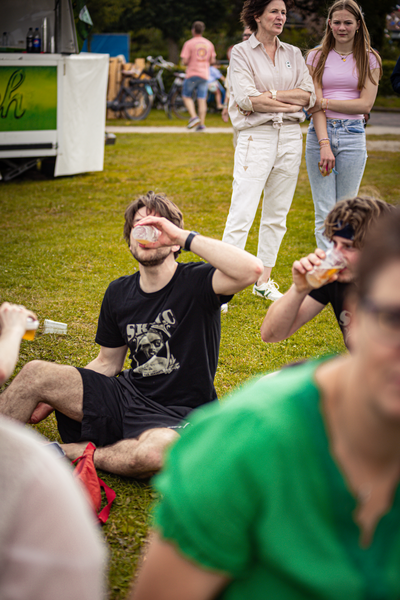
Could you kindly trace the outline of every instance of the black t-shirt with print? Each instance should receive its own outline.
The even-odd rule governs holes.
[[[217,395],[213,384],[218,361],[220,338],[220,305],[232,298],[215,295],[212,286],[212,278],[215,268],[203,262],[191,263],[179,263],[172,279],[165,287],[154,293],[145,293],[139,286],[140,273],[122,277],[110,283],[104,297],[99,318],[96,342],[102,346],[112,348],[128,345],[130,353],[131,367],[129,374],[130,381],[144,396],[165,406],[183,406],[194,408],[216,399]]]
[[[346,339],[347,337],[347,328],[350,322],[351,317],[351,313],[343,309],[343,305],[346,294],[351,284],[334,281],[310,292],[309,295],[314,299],[324,305],[331,303],[337,320],[342,332],[345,344],[347,345]]]

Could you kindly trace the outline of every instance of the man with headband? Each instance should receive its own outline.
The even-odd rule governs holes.
[[[293,283],[289,290],[278,300],[273,303],[269,309],[261,327],[261,336],[264,342],[278,342],[288,338],[305,324],[314,318],[327,304],[331,304],[347,346],[347,329],[352,315],[342,307],[347,289],[354,279],[354,275],[366,234],[371,225],[383,214],[391,209],[391,205],[381,200],[361,196],[338,202],[326,218],[324,235],[332,242],[334,247],[344,256],[346,267],[332,276],[329,282],[317,289],[313,289],[306,280],[306,275],[314,266],[318,266],[325,256],[325,252],[318,248],[308,256],[294,262],[292,268]]]

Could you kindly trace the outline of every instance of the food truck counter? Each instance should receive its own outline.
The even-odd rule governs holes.
[[[74,54],[31,54],[14,52],[0,54],[0,159],[27,159],[55,157],[55,176],[70,175],[90,171],[103,170],[105,127],[106,98],[109,55],[88,53]]]

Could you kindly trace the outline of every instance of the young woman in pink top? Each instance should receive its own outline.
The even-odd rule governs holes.
[[[315,208],[315,233],[318,247],[326,250],[328,242],[323,235],[323,224],[326,217],[336,202],[342,199],[356,196],[362,179],[367,157],[364,123],[364,114],[369,112],[374,104],[382,71],[380,56],[370,47],[370,38],[360,6],[353,0],[338,0],[330,7],[325,33],[320,46],[308,53],[306,62],[314,82],[317,99],[315,106],[309,111],[313,116],[307,133],[306,154],[306,162]]]

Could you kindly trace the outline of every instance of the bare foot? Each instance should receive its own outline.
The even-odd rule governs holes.
[[[70,460],[74,460],[82,455],[86,447],[89,442],[85,441],[85,442],[74,443],[64,444],[60,444],[65,453],[67,458]]]

